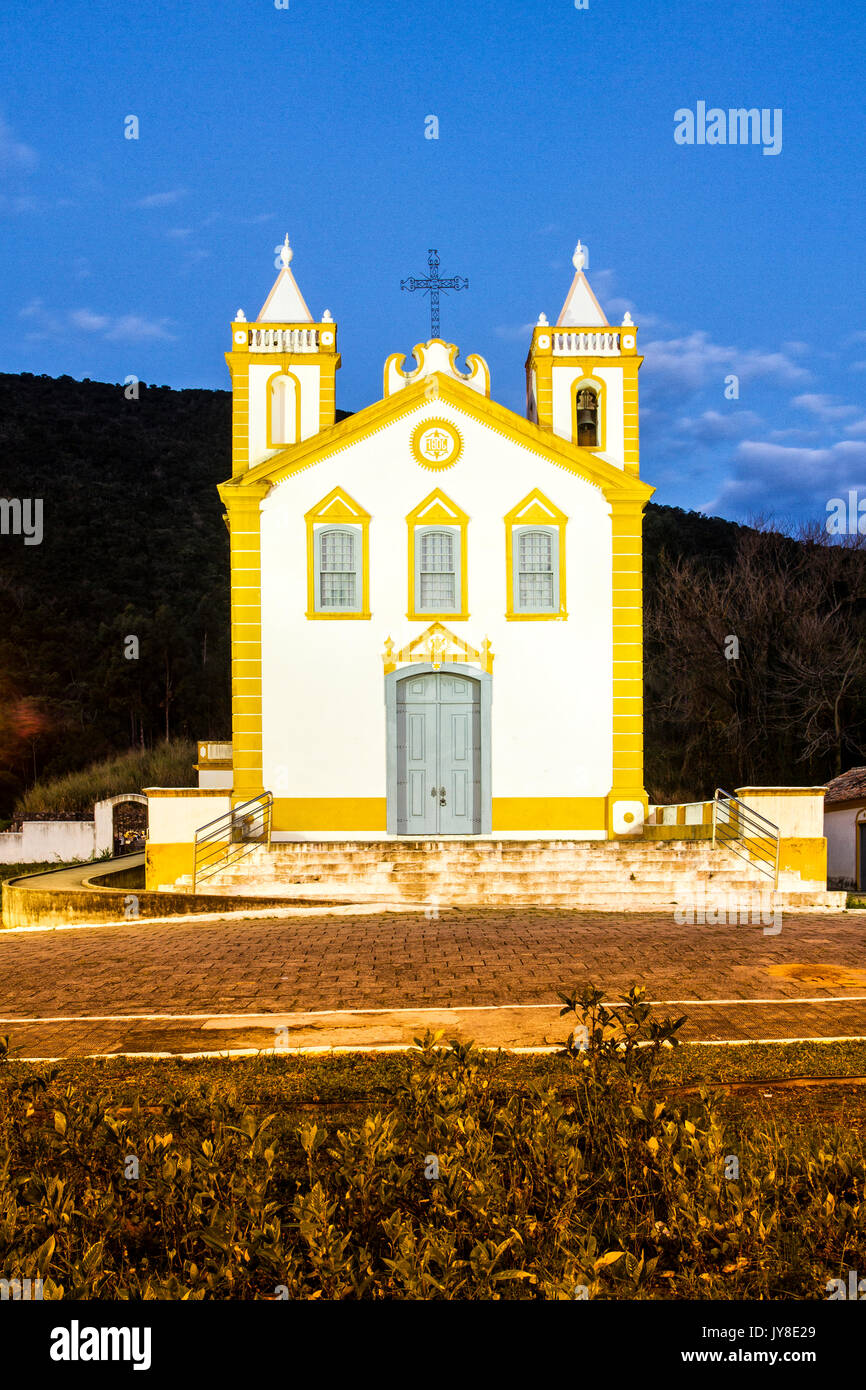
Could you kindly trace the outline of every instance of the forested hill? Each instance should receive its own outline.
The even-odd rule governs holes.
[[[0,497],[43,499],[43,543],[26,545],[22,536],[0,535],[0,777],[5,772],[7,795],[38,773],[66,771],[114,749],[172,734],[223,735],[229,727],[228,628],[228,543],[216,485],[230,475],[230,393],[140,386],[139,400],[126,400],[122,386],[25,375],[0,375]],[[124,658],[124,639],[131,634],[139,638],[139,660]]]
[[[0,374],[0,498],[43,499],[43,540],[27,546],[22,536],[0,534],[0,818],[34,777],[71,771],[115,750],[172,737],[228,737],[230,730],[228,539],[216,486],[230,475],[230,393],[140,386],[138,400],[127,400],[122,386],[60,377]],[[740,593],[737,576],[744,539],[757,534],[719,519],[650,504],[646,517],[648,777],[657,791],[673,785],[691,788],[753,766],[739,759],[738,743],[747,667],[749,613],[739,615],[740,628],[730,629],[736,604],[684,576],[671,585],[671,566],[696,566],[714,583]],[[715,627],[738,632],[747,649],[738,666],[721,658],[722,691],[717,687]],[[849,749],[843,743],[831,754],[824,745],[808,767],[814,777]],[[679,592],[674,624],[657,595]],[[696,587],[711,612],[687,612]],[[125,659],[125,638],[138,637],[139,659]],[[669,700],[674,669],[679,709]],[[689,681],[701,687],[681,706]],[[763,735],[759,728],[749,746],[760,747]]]

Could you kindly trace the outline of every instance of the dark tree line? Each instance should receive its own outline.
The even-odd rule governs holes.
[[[64,378],[0,375],[0,497],[43,499],[43,539],[40,545],[25,545],[21,536],[0,535],[0,815],[8,814],[16,794],[36,778],[66,772],[127,746],[150,746],[166,737],[223,737],[230,728],[228,542],[216,485],[230,474],[230,398],[226,392],[140,387],[139,400],[127,400],[120,386]],[[128,636],[137,638],[138,657],[128,658]]]
[[[760,525],[732,528],[725,542],[698,554],[672,536],[652,553],[645,599],[646,649],[645,703],[648,789],[659,799],[690,799],[711,794],[715,786],[821,784],[866,757],[866,537],[835,544],[818,525],[791,535]]]

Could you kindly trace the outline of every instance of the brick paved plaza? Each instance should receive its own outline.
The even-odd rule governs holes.
[[[683,1036],[707,1039],[866,1035],[866,914],[785,914],[779,935],[765,935],[760,925],[681,926],[668,914],[621,914],[515,909],[441,913],[437,921],[415,912],[151,924],[143,922],[66,930],[0,933],[0,1030],[11,1035],[13,1055],[39,1056],[128,1051],[195,1051],[274,1046],[274,1027],[287,1027],[289,1045],[389,1045],[408,1041],[429,1022],[488,1044],[542,1045],[562,1041],[566,1025],[558,1016],[557,991],[589,978],[613,995],[635,982],[647,985],[649,997],[691,1017]]]

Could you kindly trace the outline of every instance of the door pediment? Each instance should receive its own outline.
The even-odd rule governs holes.
[[[480,652],[439,622],[434,622],[412,641],[398,650],[390,637],[387,638],[382,656],[385,675],[390,674],[400,665],[416,663],[430,664],[437,671],[443,663],[477,664],[484,672],[492,673],[494,656],[489,638],[485,637]]]

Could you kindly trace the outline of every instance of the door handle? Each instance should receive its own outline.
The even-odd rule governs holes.
[[[440,806],[446,806],[446,789],[444,785],[439,788]]]

